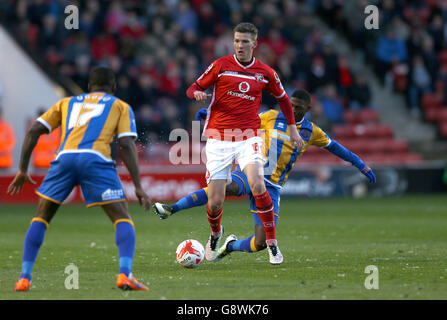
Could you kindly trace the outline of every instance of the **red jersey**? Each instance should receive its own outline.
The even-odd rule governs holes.
[[[212,63],[190,88],[196,88],[203,91],[213,86],[211,100],[209,105],[207,118],[205,123],[204,134],[206,136],[222,140],[233,139],[241,136],[239,129],[243,132],[244,138],[250,138],[249,132],[257,133],[261,123],[258,113],[261,103],[263,89],[271,94],[280,101],[286,101],[290,104],[285,107],[289,125],[295,123],[291,104],[278,76],[274,70],[254,57],[250,64],[244,66],[237,60],[235,55],[229,55],[218,59]],[[188,96],[192,99],[192,92],[188,89]],[[213,134],[216,130],[220,133],[220,137]],[[284,104],[280,103],[282,110]],[[233,130],[233,134],[229,133]]]

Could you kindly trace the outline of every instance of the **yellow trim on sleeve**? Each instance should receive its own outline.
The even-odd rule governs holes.
[[[133,221],[129,219],[119,219],[115,221],[114,224],[115,229],[117,224],[122,222],[126,222],[130,224],[135,228]]]
[[[206,187],[202,189],[206,192],[207,197],[208,195],[208,187]]]
[[[45,224],[45,225],[48,230],[49,224],[46,220],[45,220],[41,218],[37,217],[33,218],[31,221],[31,225],[34,222],[40,222],[44,224]]]

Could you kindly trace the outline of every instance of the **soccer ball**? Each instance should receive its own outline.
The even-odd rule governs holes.
[[[178,263],[182,266],[186,268],[195,268],[199,266],[203,262],[204,256],[204,248],[202,244],[198,241],[193,239],[185,240],[179,244],[176,250],[176,258]]]

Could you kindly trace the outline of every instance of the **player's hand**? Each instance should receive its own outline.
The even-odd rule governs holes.
[[[297,130],[296,125],[289,125],[290,135],[292,146],[296,146],[298,149],[298,151],[300,151],[304,148],[305,144],[305,143],[299,135]]]
[[[208,94],[202,91],[196,91],[193,93],[195,101],[204,102],[209,96],[210,98],[211,94]]]
[[[200,121],[203,119],[205,119],[207,115],[207,109],[205,108],[201,108],[203,109],[198,110],[195,116],[195,120]]]
[[[21,192],[24,184],[28,182],[34,185],[36,184],[36,182],[32,180],[28,173],[26,172],[19,171],[11,183],[8,187],[7,192],[7,194],[12,195],[14,195]]]
[[[365,167],[359,171],[363,174],[368,178],[370,183],[376,183],[376,177],[371,168],[365,165]]]
[[[140,188],[136,188],[135,190],[135,194],[138,199],[139,203],[139,204],[143,206],[145,210],[149,210],[151,206],[151,201],[149,197],[144,190]]]

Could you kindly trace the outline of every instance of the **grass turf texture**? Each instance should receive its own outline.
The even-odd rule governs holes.
[[[81,205],[62,206],[51,223],[35,264],[31,291],[24,293],[13,293],[12,289],[20,273],[21,259],[25,234],[36,208],[32,205],[0,206],[0,299],[232,299],[447,299],[447,209],[447,198],[443,195],[368,199],[318,199],[282,200],[277,236],[285,262],[278,266],[269,265],[267,251],[249,254],[236,252],[216,264],[205,261],[198,269],[185,269],[175,263],[175,251],[178,243],[192,237],[205,245],[209,234],[209,228],[203,207],[181,212],[162,222],[153,212],[144,212],[138,205],[130,205],[130,211],[136,225],[137,240],[133,272],[138,279],[149,286],[149,292],[125,292],[115,288],[118,269],[118,253],[113,225],[100,208],[86,208]],[[240,238],[249,236],[253,231],[253,224],[247,201],[225,203],[223,221],[226,236],[233,232]],[[79,289],[67,290],[64,285],[67,275],[64,269],[72,262],[79,268]],[[367,290],[364,285],[367,275],[364,270],[370,264],[379,268],[379,290]]]

